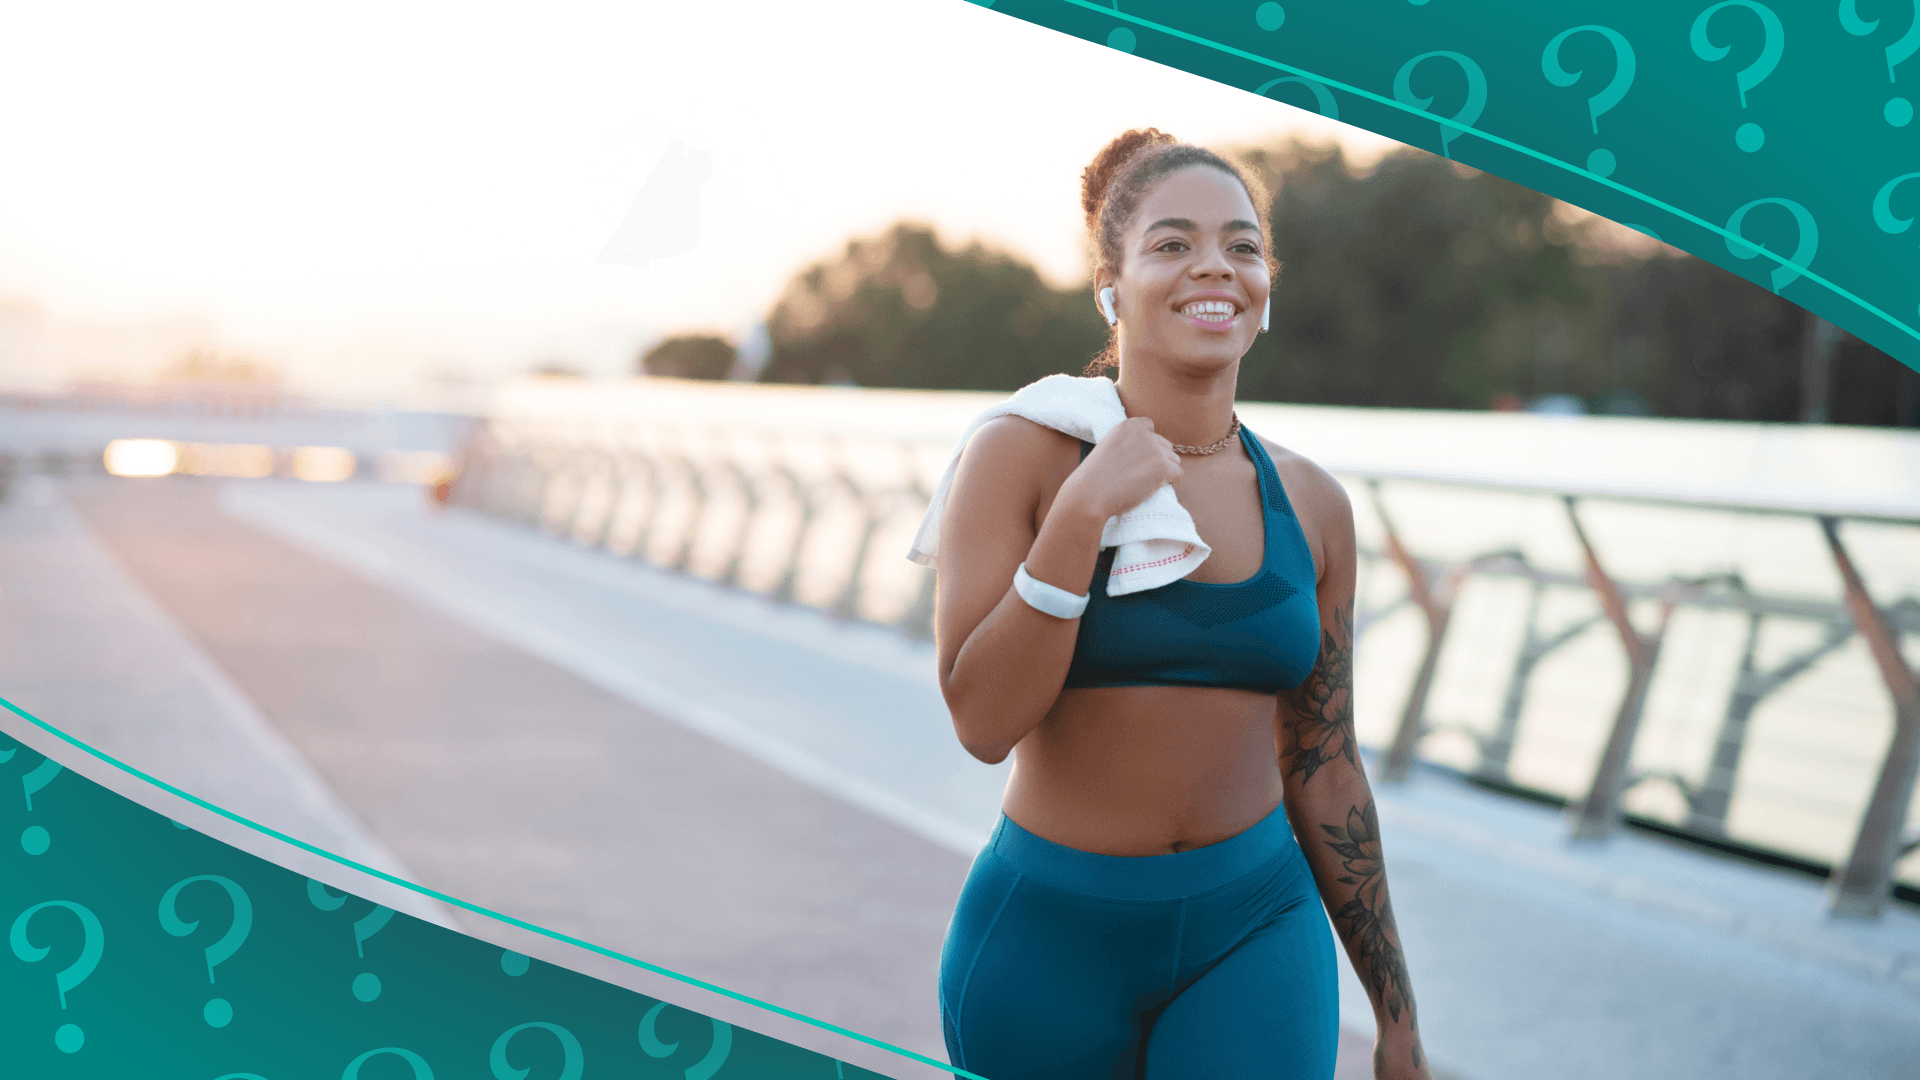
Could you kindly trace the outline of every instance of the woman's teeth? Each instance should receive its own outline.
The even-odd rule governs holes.
[[[1198,301],[1183,307],[1180,312],[1186,316],[1208,322],[1222,322],[1231,320],[1236,313],[1234,304],[1223,301]]]

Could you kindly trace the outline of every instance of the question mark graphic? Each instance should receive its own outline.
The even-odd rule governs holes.
[[[1914,7],[1915,17],[1906,34],[1898,40],[1885,48],[1890,83],[1897,82],[1895,68],[1920,50],[1920,0],[1915,0]],[[1863,21],[1857,13],[1857,0],[1841,0],[1839,7],[1839,18],[1844,28],[1853,36],[1865,36],[1875,32],[1881,20]],[[1905,126],[1912,121],[1914,114],[1913,104],[1905,97],[1895,96],[1886,103],[1882,115],[1889,125],[1897,128]]]
[[[501,967],[504,973],[512,977],[518,977],[525,974],[530,968],[530,957],[510,950],[503,950],[500,961]]]
[[[1466,76],[1468,87],[1467,98],[1460,112],[1450,119],[1463,127],[1470,128],[1483,112],[1487,97],[1487,83],[1482,69],[1470,58],[1460,53],[1447,51],[1433,51],[1418,55],[1405,63],[1396,74],[1393,87],[1396,101],[1426,112],[1434,99],[1416,97],[1411,88],[1412,71],[1424,60],[1437,57],[1450,59],[1459,64]],[[1441,146],[1443,156],[1450,158],[1450,144],[1461,132],[1445,123],[1441,123]]]
[[[233,908],[233,919],[227,933],[204,949],[210,985],[216,982],[214,968],[232,956],[246,940],[252,924],[252,905],[245,891],[233,880],[217,875],[196,875],[177,882],[164,893],[159,903],[158,916],[163,929],[171,936],[188,937],[198,928],[200,922],[183,922],[175,912],[175,901],[184,887],[195,882],[205,881],[221,885],[229,895]],[[232,1005],[225,998],[215,997],[207,1002],[203,1010],[203,1019],[213,1028],[223,1028],[231,1022],[233,1015]]]
[[[18,750],[17,744],[14,748],[0,751],[0,764],[4,764],[12,759]]]
[[[545,1029],[552,1032],[559,1040],[563,1050],[563,1066],[557,1080],[580,1080],[584,1066],[584,1057],[580,1042],[566,1029],[556,1024],[541,1022],[529,1022],[512,1027],[500,1035],[493,1044],[489,1056],[489,1064],[495,1080],[525,1080],[531,1069],[515,1069],[507,1062],[506,1046],[516,1033],[531,1028]]]
[[[1894,177],[1879,189],[1872,204],[1872,212],[1875,223],[1882,231],[1892,235],[1903,233],[1913,225],[1914,218],[1896,218],[1892,208],[1892,199],[1895,189],[1906,180],[1920,179],[1920,172],[1913,172]]]
[[[62,770],[62,765],[48,757],[38,766],[22,776],[22,784],[27,808],[30,813],[33,809],[32,796],[47,786]],[[22,847],[28,854],[37,855],[46,852],[50,845],[50,835],[46,829],[38,825],[32,825],[22,832],[20,842]]]
[[[33,947],[26,935],[27,924],[34,914],[42,909],[57,907],[72,911],[78,916],[83,930],[83,945],[80,953],[73,963],[55,975],[61,1008],[67,1008],[66,995],[92,973],[102,956],[104,944],[104,932],[96,916],[86,907],[70,901],[56,900],[36,904],[23,911],[12,924],[8,941],[18,959],[33,964],[48,956],[49,947]],[[54,1037],[57,1048],[65,1053],[75,1053],[84,1045],[84,1033],[80,1027],[70,1023],[59,1026]]]
[[[364,960],[364,943],[385,926],[394,914],[391,908],[376,906],[368,915],[352,924],[355,936],[356,955]],[[315,907],[323,911],[339,910],[345,903],[349,894],[333,895],[329,887],[315,879],[307,878],[307,897]],[[355,998],[363,1002],[372,1002],[381,995],[382,985],[378,976],[370,972],[361,972],[352,982],[351,989]]]
[[[731,1049],[731,1026],[716,1019],[708,1018],[713,1026],[714,1036],[710,1051],[698,1062],[684,1071],[685,1080],[709,1080],[726,1061]],[[662,1043],[656,1034],[655,1025],[658,1014],[667,1006],[667,1002],[658,1002],[643,1016],[638,1029],[638,1040],[644,1052],[650,1057],[658,1059],[669,1057],[678,1049],[679,1043]]]
[[[1559,61],[1560,46],[1572,35],[1582,32],[1595,32],[1605,37],[1613,47],[1616,58],[1615,76],[1601,92],[1587,98],[1593,134],[1598,135],[1597,118],[1610,110],[1622,100],[1630,88],[1636,74],[1636,59],[1633,49],[1625,37],[1613,29],[1597,25],[1582,25],[1563,31],[1550,40],[1542,55],[1542,72],[1551,84],[1562,88],[1574,86],[1584,74],[1581,70],[1565,71]],[[1597,148],[1588,156],[1586,169],[1598,177],[1607,177],[1614,171],[1616,160],[1611,151]]]
[[[1782,206],[1791,212],[1799,229],[1799,235],[1793,255],[1787,260],[1788,265],[1775,268],[1770,275],[1772,291],[1777,295],[1784,286],[1799,277],[1810,264],[1818,247],[1818,229],[1813,217],[1801,204],[1784,198],[1764,198],[1751,201],[1737,209],[1727,222],[1727,248],[1736,258],[1745,259],[1756,257],[1765,245],[1754,245],[1741,235],[1741,225],[1747,213],[1758,206],[1770,204]]]
[[[420,1056],[412,1051],[396,1047],[387,1047],[367,1051],[352,1060],[343,1072],[341,1080],[357,1080],[360,1067],[368,1059],[383,1054],[390,1054],[400,1057],[411,1065],[416,1080],[433,1080],[432,1070]]]
[[[1728,7],[1741,7],[1754,11],[1760,18],[1765,35],[1762,51],[1750,65],[1735,74],[1742,110],[1747,107],[1746,92],[1754,88],[1774,71],[1783,53],[1784,45],[1784,30],[1778,17],[1768,8],[1754,0],[1723,0],[1700,13],[1692,25],[1689,39],[1694,52],[1702,61],[1715,62],[1727,57],[1731,47],[1712,45],[1707,36],[1707,24],[1715,12]],[[1764,145],[1765,133],[1759,125],[1750,122],[1740,125],[1735,134],[1736,145],[1745,152],[1755,152]]]
[[[1300,76],[1287,76],[1268,81],[1257,88],[1254,93],[1264,97],[1269,90],[1278,85],[1297,83],[1307,87],[1313,93],[1319,113],[1330,119],[1338,120],[1339,116],[1336,102],[1330,90],[1319,81]]]
[[[1106,40],[1108,47],[1130,54],[1134,52],[1137,45],[1137,38],[1133,30],[1123,25],[1117,27],[1111,31]],[[1111,0],[1111,6],[1115,12],[1120,12],[1118,0]]]
[[[1913,218],[1896,218],[1893,213],[1891,200],[1895,189],[1906,180],[1920,178],[1920,172],[1911,172],[1894,177],[1879,189],[1872,204],[1873,217],[1877,226],[1884,232],[1895,235],[1904,232],[1913,225]]]

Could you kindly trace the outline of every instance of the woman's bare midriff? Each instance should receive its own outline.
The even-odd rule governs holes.
[[[1283,787],[1276,747],[1276,699],[1270,695],[1224,688],[1147,686],[1063,690],[1048,717],[1016,746],[1002,809],[1014,823],[1046,839],[1083,851],[1120,856],[1152,856],[1195,849],[1228,839],[1259,822],[1282,803]]]

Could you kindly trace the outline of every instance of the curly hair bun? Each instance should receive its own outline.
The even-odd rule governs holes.
[[[1089,233],[1099,233],[1098,220],[1103,202],[1114,179],[1135,155],[1151,147],[1178,144],[1177,138],[1154,128],[1127,130],[1111,140],[1083,171],[1081,180],[1083,208]]]

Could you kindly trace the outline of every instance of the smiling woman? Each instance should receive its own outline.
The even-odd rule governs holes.
[[[1063,430],[1083,424],[1039,409],[983,422],[962,451],[940,521],[936,633],[942,689],[962,745],[988,764],[1015,757],[999,824],[971,870],[944,944],[939,995],[953,1064],[994,1078],[1227,1076],[1327,1080],[1334,1070],[1338,1025],[1331,915],[1377,1016],[1376,1077],[1428,1080],[1409,982],[1386,890],[1376,810],[1356,749],[1351,691],[1356,541],[1342,487],[1312,462],[1241,427],[1233,407],[1240,364],[1263,325],[1274,272],[1263,191],[1221,156],[1147,128],[1115,138],[1083,173],[1083,206],[1096,257],[1095,300],[1113,331],[1099,366],[1117,366],[1118,379],[1063,380],[1090,400],[1117,397],[1127,416],[1087,442]],[[1169,483],[1202,542],[1172,556],[1187,572],[1155,587],[1109,580],[1171,560],[1115,567],[1121,514],[1138,521],[1142,505]]]

